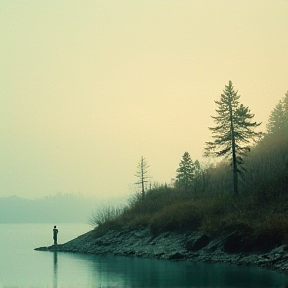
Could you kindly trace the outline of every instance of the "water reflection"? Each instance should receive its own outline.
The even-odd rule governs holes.
[[[58,258],[57,251],[54,251],[53,254],[53,288],[57,288],[58,286]]]
[[[288,281],[288,277],[279,273],[250,267],[241,267],[221,263],[215,264],[211,264],[189,261],[179,261],[181,262],[163,260],[105,256],[94,256],[74,255],[70,257],[77,257],[84,269],[90,273],[89,286],[104,287],[127,287],[125,288],[134,287],[151,287],[179,287],[252,287],[287,287]]]

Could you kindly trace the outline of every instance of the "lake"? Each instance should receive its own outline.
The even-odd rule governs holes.
[[[55,288],[92,287],[134,288],[171,287],[179,288],[188,287],[288,287],[288,275],[262,269],[249,267],[239,267],[222,263],[210,264],[191,261],[173,261],[124,257],[85,255],[69,253],[33,251],[35,247],[49,246],[53,243],[52,238],[53,224],[44,224],[0,224],[1,231],[0,244],[0,287],[51,287]],[[58,224],[58,243],[64,243],[90,230],[90,226],[86,224]]]

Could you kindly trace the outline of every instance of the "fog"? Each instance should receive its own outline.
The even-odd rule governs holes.
[[[14,196],[0,197],[0,223],[53,223],[51,224],[60,223],[86,223],[94,227],[92,219],[94,214],[98,211],[105,211],[108,207],[123,208],[130,199],[126,197],[85,197],[81,195],[65,194],[58,193],[58,194],[37,198],[30,199]]]
[[[0,136],[0,196],[42,197],[59,193],[70,193],[100,197],[116,197],[135,193],[135,174],[138,163],[143,155],[148,163],[152,182],[171,183],[184,151],[188,151],[193,160],[208,161],[202,157],[204,145],[211,135],[208,127],[214,124],[210,116],[215,114],[215,100],[217,100],[230,79],[241,96],[241,102],[250,108],[256,122],[262,122],[261,130],[265,130],[269,114],[288,89],[288,1],[254,0],[233,1],[227,0],[141,1],[93,1],[57,0],[41,1],[1,1],[0,8],[0,101]]]

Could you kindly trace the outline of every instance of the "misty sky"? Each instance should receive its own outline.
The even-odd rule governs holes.
[[[0,0],[0,146],[0,196],[16,195],[23,197],[39,197],[60,192],[115,196],[131,193],[135,179],[136,167],[142,155],[146,158],[153,181],[170,183],[185,151],[189,152],[193,160],[208,161],[202,158],[205,141],[209,141],[211,134],[207,127],[214,125],[210,115],[215,115],[215,102],[230,79],[241,96],[240,101],[249,107],[264,131],[269,114],[288,89],[288,0],[282,0],[136,0],[84,0]]]

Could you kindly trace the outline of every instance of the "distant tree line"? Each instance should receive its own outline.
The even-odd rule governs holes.
[[[66,194],[58,193],[54,195],[38,198],[28,199],[15,196],[4,197],[0,197],[0,223],[51,223],[55,224],[60,223],[88,223],[90,215],[95,210],[106,205],[109,200],[110,204],[120,205],[127,201],[126,197],[120,198],[109,199],[79,195],[75,194]]]

